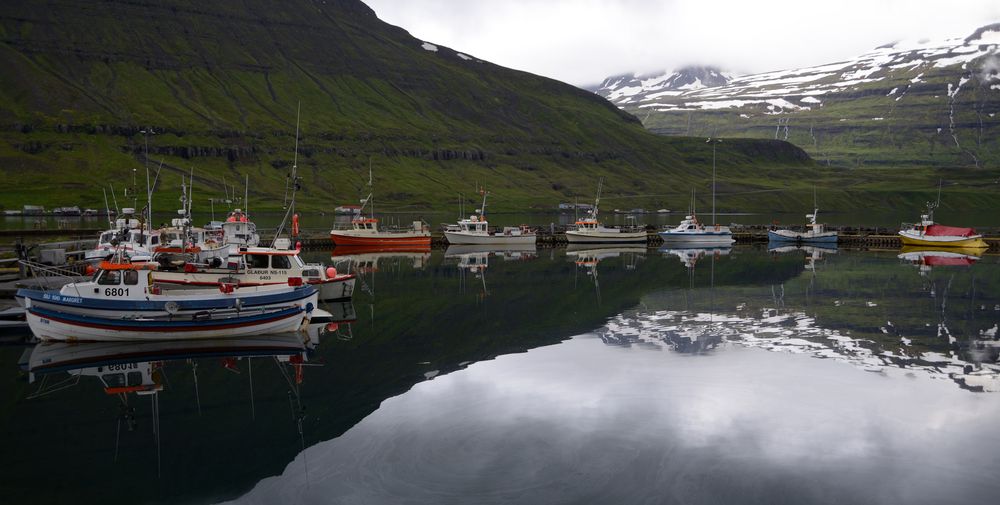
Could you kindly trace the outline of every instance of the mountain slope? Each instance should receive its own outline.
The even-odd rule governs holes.
[[[303,175],[302,203],[313,208],[327,208],[363,197],[370,161],[382,208],[437,208],[454,203],[456,193],[471,194],[477,183],[489,186],[499,208],[550,207],[575,195],[591,195],[595,175],[609,175],[608,195],[630,197],[638,205],[660,205],[704,182],[710,151],[702,139],[663,139],[647,133],[635,118],[588,92],[552,80],[496,66],[469,55],[413,38],[403,30],[380,21],[366,5],[352,0],[289,0],[279,5],[262,0],[199,2],[176,0],[93,1],[51,0],[36,2],[5,2],[0,9],[0,171],[8,182],[0,191],[0,202],[11,208],[27,203],[99,205],[102,185],[115,181],[120,191],[133,167],[142,171],[147,140],[151,165],[165,164],[164,192],[179,184],[179,173],[195,168],[199,207],[222,192],[222,182],[251,177],[251,208],[279,208],[293,157],[296,108],[301,101],[302,117],[298,164]],[[809,157],[789,143],[747,141],[720,146],[720,165],[753,170],[762,176],[733,186],[748,191],[775,186],[767,170],[811,170]],[[147,138],[140,132],[149,126],[156,134]]]
[[[788,140],[803,148],[824,164],[854,168],[891,167],[948,169],[946,176],[964,178],[984,169],[996,169],[1000,161],[1000,55],[1000,24],[985,26],[966,38],[940,41],[900,42],[886,45],[851,60],[813,67],[736,77],[721,85],[682,90],[652,83],[637,88],[626,83],[601,88],[596,91],[623,109],[636,114],[650,130],[669,135],[698,135],[711,133]]]

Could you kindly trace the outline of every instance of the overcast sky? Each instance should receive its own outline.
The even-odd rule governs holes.
[[[859,55],[880,45],[901,39],[965,37],[981,26],[1000,21],[1000,0],[543,0],[364,0],[384,21],[404,28],[419,39],[444,45],[494,63],[582,85],[599,82],[608,76],[632,71],[646,73],[693,64],[713,65],[743,74],[829,63]]]

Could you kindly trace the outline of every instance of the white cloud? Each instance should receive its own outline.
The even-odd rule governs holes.
[[[691,0],[512,0],[489,2],[471,2],[464,0],[366,0],[382,20],[409,30],[417,38],[445,46],[505,66],[544,75],[575,84],[596,83],[606,76],[626,72],[648,72],[690,64],[710,64],[742,72],[756,72],[822,64],[850,58],[897,39],[964,37],[982,25],[1000,21],[1000,1],[974,0],[944,4],[935,0],[891,0],[875,2],[868,0],[813,1],[793,0],[718,0],[711,2]]]

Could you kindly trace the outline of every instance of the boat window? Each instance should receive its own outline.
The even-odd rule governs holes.
[[[101,276],[98,280],[98,284],[103,285],[116,285],[120,284],[121,280],[121,275],[122,271],[118,270],[105,270]]]
[[[246,260],[249,268],[255,268],[259,269],[264,268],[268,268],[268,255],[247,255]]]
[[[124,284],[129,285],[137,285],[139,276],[138,275],[138,271],[134,270],[125,270],[123,273]]]
[[[159,236],[153,236],[152,238],[151,236],[150,243],[153,245],[157,245],[159,242]]]
[[[112,232],[106,232],[101,235],[100,242],[103,243],[109,243],[112,239],[114,237],[114,233]]]
[[[107,374],[102,376],[102,378],[105,383],[107,387],[121,387],[126,384],[125,377],[125,373],[117,373],[113,374]]]
[[[128,372],[127,377],[127,382],[128,386],[138,386],[143,384],[143,376],[141,372]]]
[[[272,268],[279,269],[287,269],[291,268],[291,263],[288,256],[278,255],[274,255],[271,262]]]

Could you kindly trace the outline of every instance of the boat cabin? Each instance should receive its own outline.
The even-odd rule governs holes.
[[[460,220],[458,224],[461,231],[478,234],[488,234],[488,223],[485,218],[481,219],[476,215],[472,215],[469,219],[464,220]]]
[[[287,274],[289,269],[301,270],[305,267],[305,263],[298,255],[298,251],[292,250],[281,250],[266,248],[244,248],[239,251],[243,267],[249,270],[281,270],[283,274]]]
[[[378,231],[378,219],[374,218],[358,218],[351,221],[354,230],[361,230],[368,231],[373,233]]]

